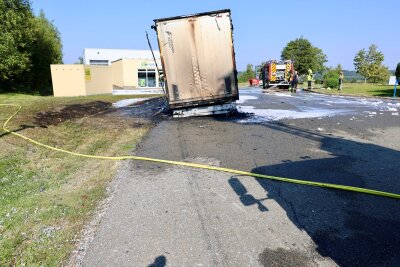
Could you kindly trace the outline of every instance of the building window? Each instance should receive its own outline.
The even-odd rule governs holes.
[[[146,72],[140,72],[139,70],[138,75],[138,86],[141,87],[146,87]]]
[[[107,60],[89,60],[90,65],[94,65],[107,66],[109,65],[109,61]]]
[[[159,87],[163,87],[164,85],[164,77],[163,70],[159,70]]]
[[[156,76],[155,69],[138,69],[138,86],[141,87],[156,87]]]

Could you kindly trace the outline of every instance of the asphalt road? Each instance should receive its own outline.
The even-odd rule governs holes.
[[[209,171],[139,162],[125,162],[120,170],[112,199],[90,245],[86,250],[82,266],[351,266],[398,266],[400,261],[400,215],[399,200],[321,188],[283,183]],[[282,94],[263,94],[258,90],[241,91],[240,110],[255,114],[235,117],[209,117],[166,120],[159,122],[135,153],[144,156],[204,163],[277,176],[355,186],[400,193],[400,131],[399,102],[340,97],[333,97],[302,93],[294,95]]]

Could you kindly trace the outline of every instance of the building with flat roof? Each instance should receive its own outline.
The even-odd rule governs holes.
[[[158,74],[163,74],[159,52],[154,50],[154,53],[159,70],[157,71],[156,65],[150,50],[107,49],[84,49],[84,64],[64,65],[51,65],[52,80],[54,96],[81,96],[97,94],[110,94],[120,89],[126,91],[138,89],[145,89],[162,88],[162,82]]]
[[[149,59],[154,60],[150,50],[143,50],[121,49],[107,49],[89,48],[85,48],[83,52],[83,60],[85,65],[101,65],[106,66],[111,65],[111,62],[122,59]],[[159,51],[154,51],[154,55],[157,60],[161,59]]]

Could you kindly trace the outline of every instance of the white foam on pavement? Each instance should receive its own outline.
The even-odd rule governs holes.
[[[145,101],[151,98],[133,98],[131,99],[126,99],[118,101],[117,102],[112,104],[115,107],[119,108],[129,106],[135,104],[139,102]]]
[[[249,100],[255,100],[259,98],[255,96],[244,95],[240,95],[239,98],[240,99],[236,101],[237,104],[241,104]]]
[[[243,88],[239,88],[239,92],[240,96],[242,94],[258,94],[262,92],[262,89],[261,88],[253,87],[247,87]]]
[[[387,100],[368,98],[341,96],[334,96],[311,93],[299,93],[293,94],[277,92],[259,93],[263,97],[252,94],[248,95],[243,95],[246,91],[242,89],[237,109],[241,112],[255,114],[251,117],[245,119],[240,122],[254,122],[271,121],[285,119],[290,119],[311,118],[351,114],[364,114],[364,117],[375,117],[378,113],[382,115],[386,112],[394,116],[398,116],[400,108],[400,102],[393,100]],[[261,99],[255,103],[249,100]],[[278,107],[288,107],[288,109],[283,109]]]
[[[250,123],[272,121],[276,121],[284,119],[293,119],[312,118],[327,117],[342,114],[346,114],[349,110],[316,109],[297,110],[271,109],[257,109],[252,106],[239,106],[238,109],[241,112],[254,114],[254,116],[238,121],[244,123]]]
[[[400,107],[400,102],[396,103],[388,103],[389,106],[393,106]]]
[[[292,97],[294,96],[289,93],[281,93],[277,92],[272,94],[276,96],[288,97]]]

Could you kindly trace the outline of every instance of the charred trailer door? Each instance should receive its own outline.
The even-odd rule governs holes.
[[[238,99],[238,88],[237,75],[233,42],[231,16],[230,9],[186,16],[158,19],[154,20],[164,73],[164,77],[168,102],[171,109],[212,105],[231,102]]]

